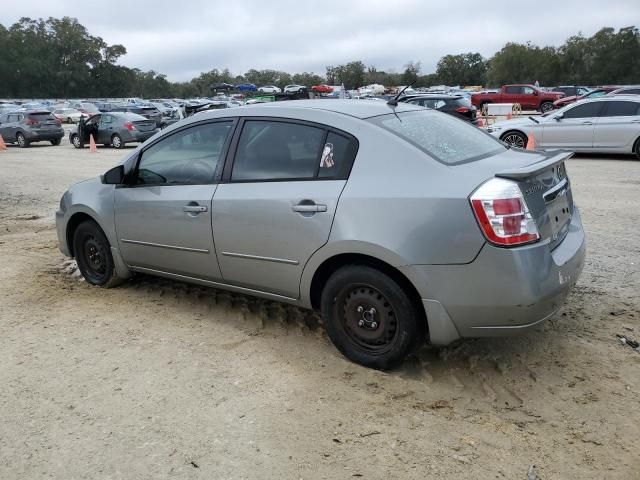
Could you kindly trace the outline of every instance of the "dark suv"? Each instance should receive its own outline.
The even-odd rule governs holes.
[[[474,123],[476,120],[477,111],[476,107],[472,105],[470,100],[460,95],[438,94],[424,94],[420,95],[405,96],[399,101],[429,108],[447,113],[468,121]]]
[[[113,107],[109,112],[125,112],[134,113],[142,116],[148,119],[156,122],[156,127],[163,128],[163,121],[161,112],[157,108],[153,106],[139,105],[131,104],[133,105],[122,105]]]
[[[28,147],[32,142],[49,141],[55,146],[60,145],[64,132],[60,120],[56,119],[51,112],[45,111],[20,111],[16,112],[10,112],[0,116],[0,133],[6,143],[17,143],[19,147],[23,148]]]

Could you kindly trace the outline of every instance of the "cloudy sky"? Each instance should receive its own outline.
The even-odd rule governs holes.
[[[3,0],[0,10],[0,22],[7,27],[21,17],[74,16],[94,34],[111,44],[122,43],[129,53],[120,61],[125,65],[164,73],[173,81],[187,80],[208,69],[228,67],[233,73],[242,73],[250,68],[283,70],[291,72],[311,71],[324,74],[326,66],[358,59],[386,70],[400,71],[409,60],[421,61],[423,74],[433,72],[440,56],[475,51],[488,57],[509,41],[534,43],[540,45],[559,45],[569,36],[580,32],[589,36],[605,25],[617,28],[632,25],[640,27],[640,0],[549,0],[515,1],[493,0],[486,2],[474,0],[440,1],[414,0],[324,0],[318,1],[252,0],[25,0],[10,2]]]

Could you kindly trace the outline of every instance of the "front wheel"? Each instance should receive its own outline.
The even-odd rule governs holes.
[[[124,145],[124,144],[121,137],[117,134],[114,134],[112,137],[112,143],[113,147],[117,149],[121,149]]]
[[[98,225],[92,221],[83,221],[76,229],[73,236],[73,249],[77,264],[80,271],[87,282],[93,285],[109,288],[121,283],[122,279],[116,273],[108,239]]]
[[[545,102],[541,104],[540,109],[541,112],[544,113],[551,111],[553,108],[553,103],[549,102]]]
[[[638,138],[635,143],[634,152],[635,155],[638,160],[640,160],[640,138]]]
[[[17,143],[20,148],[25,148],[29,146],[29,143],[25,136],[21,133],[18,133],[16,137],[16,139]]]
[[[338,350],[351,360],[362,365],[377,369],[389,369],[401,363],[405,357],[425,342],[426,330],[426,322],[413,301],[396,281],[384,273],[372,267],[361,265],[349,265],[338,270],[329,278],[322,292],[321,303],[322,315],[328,335]]]
[[[501,141],[510,146],[523,149],[527,146],[528,139],[522,132],[512,131],[513,132],[508,132],[501,137]]]
[[[82,148],[82,144],[81,144],[79,135],[75,134],[71,136],[71,142],[76,149],[78,149]]]

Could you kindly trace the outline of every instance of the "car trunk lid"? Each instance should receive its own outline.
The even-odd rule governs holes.
[[[573,154],[569,152],[550,152],[533,162],[522,166],[512,167],[498,171],[495,176],[512,180],[518,183],[530,212],[536,223],[542,240],[548,240],[552,249],[563,240],[568,231],[574,207],[570,182],[565,169],[565,163]]]
[[[138,130],[143,132],[155,130],[156,126],[156,122],[152,120],[137,120],[132,122],[131,122],[136,128]]]

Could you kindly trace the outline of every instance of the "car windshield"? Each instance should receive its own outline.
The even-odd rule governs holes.
[[[393,113],[371,118],[371,122],[380,126],[402,138],[444,164],[452,165],[464,163],[480,159],[504,151],[505,147],[495,139],[473,126],[452,116],[429,110],[422,110],[395,114]]]

